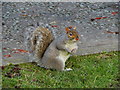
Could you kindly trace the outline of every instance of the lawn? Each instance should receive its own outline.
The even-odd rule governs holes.
[[[120,80],[118,76],[119,76],[119,72],[118,65],[119,67],[118,60],[118,54],[120,54],[120,52],[116,52],[110,52],[109,53],[105,52],[97,54],[86,55],[82,56],[74,56],[70,57],[68,61],[66,62],[66,66],[67,68],[71,68],[74,70],[70,71],[66,71],[68,72],[62,71],[64,72],[52,70],[47,70],[43,68],[38,67],[35,63],[27,63],[15,65],[10,64],[10,65],[3,67],[2,68],[2,87],[5,88],[116,88],[120,87],[119,80]]]

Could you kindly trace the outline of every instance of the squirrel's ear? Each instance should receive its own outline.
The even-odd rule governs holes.
[[[76,26],[72,29],[76,30]]]
[[[67,27],[65,28],[66,32],[69,32],[71,30]]]
[[[66,32],[67,32],[71,31],[69,30],[72,29],[72,26],[67,27],[65,28]]]

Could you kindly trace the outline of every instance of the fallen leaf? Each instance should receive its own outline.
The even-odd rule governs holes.
[[[97,19],[103,19],[108,17],[96,17],[98,18],[94,18]]]
[[[19,53],[17,51],[27,53],[25,52],[29,52],[27,50],[19,49],[12,49],[12,51],[16,51],[15,53]]]
[[[11,78],[13,77],[13,74],[9,73],[7,73],[3,76]]]
[[[51,27],[59,27],[56,25],[51,25]]]
[[[16,51],[12,52],[15,53],[20,54],[20,52]]]
[[[21,49],[16,49],[17,51],[27,53],[25,52],[29,52],[28,51]]]
[[[8,77],[11,78],[21,76],[20,70],[22,69],[18,67],[20,66],[18,65],[14,65],[14,67],[12,67],[12,69],[4,75],[6,76],[4,77]]]
[[[6,50],[8,48],[2,48]]]
[[[113,12],[110,14],[114,15],[118,14],[118,12]]]
[[[4,57],[11,57],[11,55],[4,55]]]
[[[25,14],[26,15],[20,15],[23,16],[29,16]]]
[[[106,33],[115,34],[120,34],[120,32],[118,32],[106,31]]]
[[[5,66],[0,66],[0,67],[2,70],[5,69]]]

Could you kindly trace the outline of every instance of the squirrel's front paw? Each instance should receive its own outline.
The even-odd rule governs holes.
[[[67,68],[63,71],[71,71],[73,69],[69,68]]]
[[[73,49],[72,48],[71,53],[76,53],[77,49],[75,49],[77,48]]]

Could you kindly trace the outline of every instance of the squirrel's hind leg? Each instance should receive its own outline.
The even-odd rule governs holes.
[[[57,66],[56,68],[55,66],[56,70],[61,71],[71,71],[73,69],[69,68],[64,69],[65,67],[65,62],[60,62]]]

